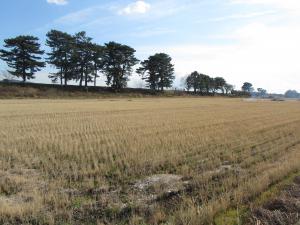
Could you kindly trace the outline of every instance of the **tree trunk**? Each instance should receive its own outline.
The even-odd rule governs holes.
[[[97,72],[95,72],[94,81],[94,85],[96,88],[96,84],[97,80],[96,82],[97,78]]]
[[[26,81],[26,72],[25,68],[22,68],[22,77],[24,84]]]
[[[62,87],[63,84],[63,69],[61,67],[60,76],[60,83]]]
[[[83,77],[83,69],[81,69],[80,75],[80,79],[79,86],[82,87]]]
[[[26,81],[26,71],[24,59],[21,61],[23,61],[22,66],[22,77],[24,84]],[[22,50],[23,52],[23,49]]]
[[[88,76],[86,72],[85,74],[85,87],[87,87],[88,80]]]
[[[94,86],[96,86],[97,80],[97,70],[98,72],[97,68],[98,68],[97,64],[95,64],[94,69]]]

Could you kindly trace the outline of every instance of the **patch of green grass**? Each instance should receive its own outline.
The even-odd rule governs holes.
[[[245,221],[249,215],[249,208],[250,204],[245,205],[241,206],[239,210],[231,208],[217,215],[214,220],[214,225],[239,225],[243,224],[243,221]],[[300,175],[300,171],[298,171],[287,176],[286,178],[279,182],[270,186],[266,191],[262,193],[252,202],[252,206],[259,206],[264,204],[268,201],[274,198],[279,195],[280,192],[288,185],[292,183],[295,178],[296,177]]]
[[[236,209],[230,209],[224,212],[219,214],[214,220],[214,224],[217,225],[240,225],[246,216],[248,210],[244,207],[242,207],[242,208],[238,210]]]
[[[77,197],[72,200],[72,204],[71,205],[73,209],[77,209],[81,208],[84,204],[92,203],[93,200],[90,198],[84,196],[82,197]]]
[[[82,203],[82,199],[81,198],[77,198],[73,200],[72,203],[72,208],[77,209],[81,207],[83,202]]]
[[[288,185],[292,183],[295,178],[296,177],[300,175],[300,172],[296,172],[294,173],[289,175],[284,179],[278,183],[271,185],[268,189],[255,199],[254,204],[254,206],[259,206],[264,204],[271,199],[272,199],[279,195],[280,192]]]

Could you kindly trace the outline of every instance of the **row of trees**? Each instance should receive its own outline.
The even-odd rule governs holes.
[[[10,70],[7,71],[13,75],[21,78],[24,82],[35,78],[35,73],[39,71],[48,64],[54,68],[56,72],[50,74],[49,77],[53,83],[59,83],[66,86],[71,81],[78,82],[79,86],[83,86],[87,87],[89,83],[93,83],[95,87],[97,79],[101,72],[106,78],[106,84],[116,90],[120,90],[126,86],[135,66],[140,63],[136,71],[142,78],[150,89],[155,90],[163,90],[171,87],[175,78],[174,73],[174,68],[171,57],[164,53],[158,53],[141,62],[135,56],[136,50],[129,46],[114,42],[110,42],[102,45],[93,42],[92,38],[88,37],[84,31],[72,35],[58,30],[52,30],[47,33],[46,46],[49,48],[44,61],[43,58],[45,51],[41,50],[41,46],[37,37],[31,36],[20,36],[13,38],[4,40],[5,44],[5,49],[0,50],[0,58],[8,63]],[[188,91],[192,90],[196,93],[205,94],[214,94],[219,91],[225,94],[231,93],[234,89],[233,85],[227,83],[224,78],[220,77],[213,78],[195,71],[188,76],[185,81],[185,86]],[[252,84],[246,82],[241,89],[245,92],[252,92]]]
[[[206,94],[206,95],[211,93],[215,94],[216,92],[220,91],[224,94],[229,94],[234,89],[233,85],[227,83],[225,79],[223,77],[219,77],[213,78],[207,75],[200,73],[196,71],[187,76],[185,83],[186,83],[186,88],[188,91],[192,89],[195,93]]]
[[[132,47],[114,42],[107,43],[103,46],[92,42],[92,38],[88,37],[85,32],[80,32],[73,35],[56,30],[51,30],[47,35],[46,45],[50,50],[47,54],[45,62],[42,57],[45,52],[41,48],[38,38],[33,36],[17,36],[19,37],[4,40],[5,44],[5,49],[0,50],[0,58],[7,62],[10,69],[8,73],[21,78],[24,82],[35,78],[34,74],[42,69],[47,63],[56,69],[56,73],[51,73],[48,77],[55,83],[59,82],[62,85],[68,85],[69,81],[79,82],[79,86],[83,86],[87,87],[89,82],[93,82],[95,86],[100,73],[106,76],[106,84],[116,90],[120,90],[126,86],[134,67],[140,62],[135,56],[135,51]],[[136,72],[141,75],[148,87],[154,90],[162,90],[171,87],[175,78],[174,73],[174,66],[171,62],[172,60],[170,56],[164,53],[160,53],[149,57],[148,59],[142,62]]]
[[[185,86],[188,91],[192,90],[195,94],[207,95],[214,94],[217,92],[228,95],[229,94],[231,94],[234,90],[234,86],[226,82],[226,80],[222,77],[217,77],[213,78],[208,75],[202,74],[196,71],[193,72],[185,78]],[[254,88],[252,84],[248,82],[245,82],[242,87],[242,92],[238,94],[248,93],[246,94],[253,94],[254,92]],[[265,97],[267,93],[267,91],[266,90],[262,88],[258,88],[256,93],[255,94],[260,97]]]
[[[300,93],[299,93],[295,90],[289,90],[285,92],[284,97],[289,98],[300,98]]]

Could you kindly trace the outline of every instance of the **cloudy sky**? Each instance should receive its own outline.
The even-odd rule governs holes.
[[[195,70],[213,76],[223,76],[238,89],[244,81],[252,82],[255,87],[265,88],[270,92],[283,92],[288,89],[295,89],[300,91],[300,0],[143,0],[25,0],[1,0],[0,27],[1,25],[0,43],[1,47],[4,39],[21,34],[37,35],[44,44],[46,32],[53,28],[72,33],[84,30],[97,42],[101,44],[110,41],[115,41],[130,45],[137,50],[137,57],[142,60],[155,52],[165,52],[172,56],[177,78],[176,85],[180,85],[180,78]],[[52,68],[47,68],[37,76],[37,82],[49,82],[47,74]],[[130,86],[139,86],[140,84],[135,74],[130,82]],[[5,68],[5,64],[1,61],[0,70]]]

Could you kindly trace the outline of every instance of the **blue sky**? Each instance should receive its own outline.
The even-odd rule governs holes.
[[[115,41],[130,45],[137,50],[137,57],[142,60],[151,54],[158,52],[165,52],[173,56],[177,78],[175,84],[179,87],[181,78],[194,70],[214,76],[223,76],[238,89],[243,81],[250,81],[257,87],[267,88],[271,92],[283,92],[287,89],[293,89],[300,90],[300,0],[294,0],[143,0],[50,0],[1,0],[0,27],[1,25],[0,40],[1,47],[5,38],[12,37],[22,34],[31,34],[39,37],[42,44],[45,40],[45,34],[51,29],[57,29],[72,33],[84,30],[97,42],[101,44],[110,41]],[[37,82],[48,82],[47,73],[53,70],[48,67],[37,75]],[[142,84],[136,75],[133,76],[129,86],[141,86]],[[0,70],[5,68],[5,64],[1,61]]]

